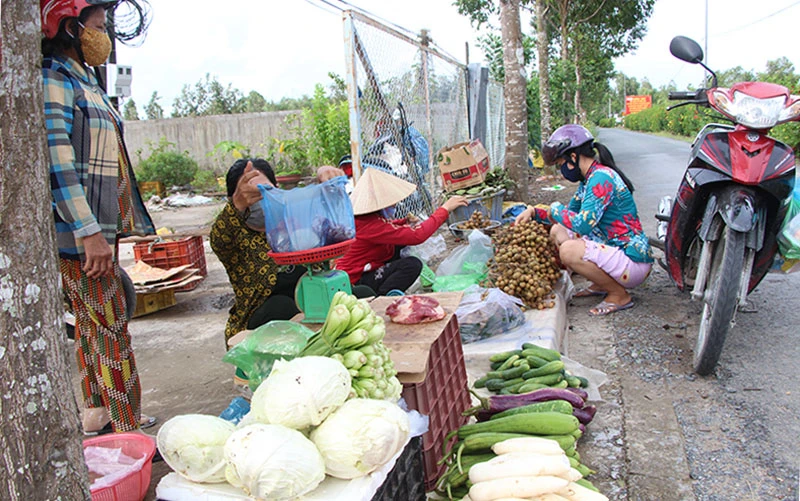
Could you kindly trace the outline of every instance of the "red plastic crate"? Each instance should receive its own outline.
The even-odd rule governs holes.
[[[163,269],[167,269],[184,265],[188,265],[199,270],[198,274],[204,277],[208,275],[202,236],[193,236],[174,241],[144,242],[135,244],[133,249],[135,260],[140,260],[151,266]],[[174,290],[177,292],[191,291],[202,281],[198,280]]]
[[[442,457],[446,434],[467,423],[468,418],[461,413],[470,406],[471,402],[467,384],[467,376],[457,318],[454,314],[442,333],[432,345],[427,363],[427,374],[425,380],[419,383],[404,384],[402,395],[409,407],[429,417],[429,430],[422,437],[422,450],[426,492],[434,490],[437,482],[446,469],[446,464],[436,465]],[[456,441],[455,436],[448,444],[448,448]]]

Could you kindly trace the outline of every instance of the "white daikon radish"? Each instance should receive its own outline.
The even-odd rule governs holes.
[[[530,437],[521,437],[509,439],[494,444],[492,447],[493,452],[499,455],[514,452],[525,452],[552,455],[561,455],[565,453],[560,446],[555,440],[532,436]]]
[[[526,498],[564,491],[570,483],[566,480],[555,476],[544,475],[542,476],[512,477],[491,480],[474,484],[469,491],[470,498],[474,501],[493,501],[506,497],[515,497]]]
[[[574,482],[584,477],[579,471],[574,468],[570,468],[570,470],[562,474],[557,474],[555,475],[565,479],[571,481],[569,482]]]
[[[505,455],[501,455],[486,462],[474,464],[469,471],[469,479],[474,484],[496,479],[512,477],[522,477],[544,475],[553,475],[572,481],[572,477],[568,475],[570,471],[570,464],[567,456],[551,456],[539,454],[521,453],[511,453]]]

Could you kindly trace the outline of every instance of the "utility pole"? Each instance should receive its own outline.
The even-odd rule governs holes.
[[[708,50],[708,0],[705,0],[705,33],[704,54],[705,64],[709,67]]]

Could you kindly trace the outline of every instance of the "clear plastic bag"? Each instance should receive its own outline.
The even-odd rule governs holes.
[[[783,222],[777,239],[781,256],[786,260],[793,260],[800,259],[800,186],[796,186],[793,192],[792,199]]]
[[[525,323],[525,315],[521,307],[523,303],[520,299],[510,295],[497,288],[483,288],[476,286],[467,288],[460,304],[455,313],[458,319],[460,333],[463,343],[470,343],[501,334]]]
[[[493,257],[494,253],[491,238],[479,230],[472,230],[468,237],[468,243],[455,248],[439,265],[436,271],[437,277],[467,274],[482,274],[486,273],[487,267],[487,262]]]
[[[221,359],[225,362],[230,363],[241,369],[248,377],[248,384],[253,391],[269,374],[275,361],[279,359],[290,360],[299,354],[305,347],[310,337],[315,333],[301,324],[295,322],[282,320],[273,320],[257,328],[244,340],[232,347]]]
[[[487,262],[494,256],[491,238],[478,230],[472,230],[468,237],[468,243],[455,248],[439,265],[436,271],[436,276],[432,286],[434,292],[461,291],[486,279],[488,272]]]
[[[355,224],[352,206],[345,189],[347,180],[343,175],[324,182],[290,190],[283,190],[265,185],[258,185],[263,196],[261,202],[264,214],[267,239],[273,251],[281,253],[301,251],[331,245],[354,238],[355,234]]]
[[[404,247],[400,252],[400,256],[403,257],[414,256],[420,258],[424,263],[428,263],[433,258],[445,252],[447,248],[444,238],[441,234],[439,234],[429,238],[424,242],[418,245]]]

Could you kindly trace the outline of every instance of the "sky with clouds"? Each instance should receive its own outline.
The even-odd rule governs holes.
[[[185,84],[193,85],[208,74],[246,94],[255,89],[270,101],[312,94],[315,84],[329,85],[328,73],[345,74],[342,14],[337,8],[344,5],[335,0],[242,0],[231,3],[207,0],[178,1],[170,0],[149,0],[152,8],[152,21],[145,44],[134,48],[118,45],[117,64],[133,66],[132,96],[141,111],[155,90],[161,98],[160,103],[168,114],[172,103]],[[702,80],[702,69],[679,61],[668,53],[669,40],[676,35],[690,36],[705,46],[706,22],[705,7],[708,3],[708,64],[714,69],[727,69],[737,66],[758,71],[763,70],[767,61],[787,56],[800,73],[800,52],[794,34],[800,14],[800,0],[657,0],[653,14],[648,23],[648,32],[636,51],[616,61],[617,69],[640,80],[647,78],[656,88],[674,80],[679,88]],[[465,63],[468,43],[470,63],[483,60],[476,41],[480,35],[448,0],[348,0],[352,4],[411,35],[427,28],[437,46],[456,59]]]

